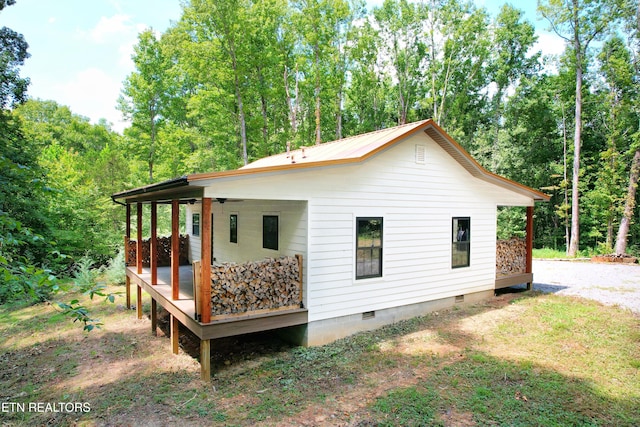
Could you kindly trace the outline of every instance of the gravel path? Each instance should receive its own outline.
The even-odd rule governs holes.
[[[562,295],[572,295],[596,300],[608,305],[617,305],[627,308],[636,313],[640,313],[640,265],[632,265],[570,261],[533,260],[534,289],[544,292],[552,292]]]

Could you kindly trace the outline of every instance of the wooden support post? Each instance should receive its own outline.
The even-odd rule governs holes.
[[[140,285],[136,285],[137,291],[137,296],[136,307],[137,317],[138,319],[142,319],[143,315],[142,306],[142,289]]]
[[[526,273],[532,273],[532,262],[533,240],[533,220],[534,206],[528,206],[526,213]],[[527,289],[531,291],[533,283],[529,282],[527,285]]]
[[[212,202],[211,198],[202,197],[201,228],[201,299],[200,297],[202,312],[201,323],[209,323],[211,320],[211,258],[212,252],[211,241],[212,231],[211,216]]]
[[[173,354],[178,354],[179,350],[179,320],[172,315],[171,314],[170,321],[170,336],[172,351]]]
[[[127,274],[126,279],[126,308],[128,311],[131,307],[131,281],[129,276]]]
[[[151,326],[152,334],[157,335],[157,305],[156,301],[152,296],[151,303]]]
[[[142,236],[142,211],[143,206],[141,202],[137,202],[137,237],[136,256],[137,274],[141,274],[142,272],[143,258],[142,260],[143,253],[142,255],[143,250],[142,249],[143,245]]]
[[[171,223],[171,277],[172,299],[175,300],[179,299],[179,252],[180,246],[179,223],[179,200],[172,200]]]
[[[301,254],[296,254],[295,256],[297,260],[298,264],[299,272],[299,284],[300,282],[299,299],[300,306],[302,309],[303,305],[303,255]]]
[[[127,240],[129,240],[131,236],[131,205],[127,203],[126,206],[126,234]]]
[[[151,281],[151,285],[157,285],[158,281],[157,263],[158,257],[158,251],[157,228],[157,202],[151,202],[151,224],[150,229],[151,233],[150,242],[150,259]]]
[[[200,340],[200,352],[201,374],[201,379],[204,381],[210,381],[211,375],[211,362],[210,343],[210,339]]]

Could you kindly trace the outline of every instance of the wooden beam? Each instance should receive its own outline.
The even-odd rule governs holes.
[[[534,231],[533,226],[534,206],[527,206],[526,216],[527,220],[526,221],[526,273],[532,273],[532,261],[533,241],[533,237]],[[532,278],[531,281],[527,283],[527,288],[529,291],[532,287]]]
[[[170,335],[172,351],[173,354],[178,354],[179,350],[179,327],[180,323],[178,319],[173,315],[171,315],[170,320]]]
[[[143,265],[142,254],[143,250],[142,249],[143,245],[142,236],[142,213],[143,207],[142,203],[137,203],[137,236],[136,257],[137,273],[140,274],[142,273],[142,263]]]
[[[142,306],[142,290],[141,286],[137,286],[137,294],[136,307],[137,317],[138,319],[142,319],[143,315]]]
[[[201,226],[201,298],[200,297],[202,311],[201,316],[201,323],[209,323],[211,318],[211,269],[212,249],[211,245],[212,229],[211,218],[212,202],[211,198],[203,198],[202,199]]]
[[[151,300],[151,328],[152,334],[157,335],[157,305],[156,301],[153,297]]]
[[[201,379],[208,382],[211,378],[211,362],[210,341],[209,339],[205,339],[200,341],[200,352],[201,374]]]
[[[150,259],[151,281],[151,285],[157,285],[158,281],[157,267],[158,255],[157,223],[157,202],[151,202],[151,221],[150,254]]]
[[[179,251],[180,247],[179,224],[179,208],[180,210],[179,200],[172,200],[171,223],[171,277],[172,299],[177,300],[179,297]]]

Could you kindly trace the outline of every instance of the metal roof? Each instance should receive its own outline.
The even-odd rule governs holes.
[[[493,173],[484,168],[441,128],[431,119],[380,130],[327,143],[302,148],[260,159],[235,170],[194,174],[135,189],[117,193],[111,197],[115,200],[120,199],[129,202],[159,199],[164,200],[168,197],[178,197],[182,199],[202,194],[203,188],[198,186],[202,181],[228,177],[235,177],[300,170],[328,166],[360,163],[414,134],[424,132],[449,154],[474,177],[526,196],[539,201],[548,201],[550,196],[531,188]]]

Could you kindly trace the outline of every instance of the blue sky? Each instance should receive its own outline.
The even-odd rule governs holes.
[[[180,0],[17,0],[15,5],[7,7],[0,13],[0,26],[6,26],[24,35],[29,45],[30,57],[22,68],[21,76],[30,78],[29,97],[51,100],[70,107],[73,113],[88,117],[95,124],[101,117],[112,123],[114,129],[120,131],[126,126],[115,106],[123,81],[133,70],[131,56],[139,32],[150,27],[161,33],[181,17]],[[536,2],[532,0],[517,1],[517,7],[525,11],[527,18],[541,31],[539,44],[546,53],[558,53],[563,50],[563,45],[558,39],[543,31],[547,25],[542,21],[538,21],[535,12]],[[476,0],[476,5],[486,7],[491,15],[495,16],[505,0]],[[383,0],[371,0],[369,4],[380,4]]]

